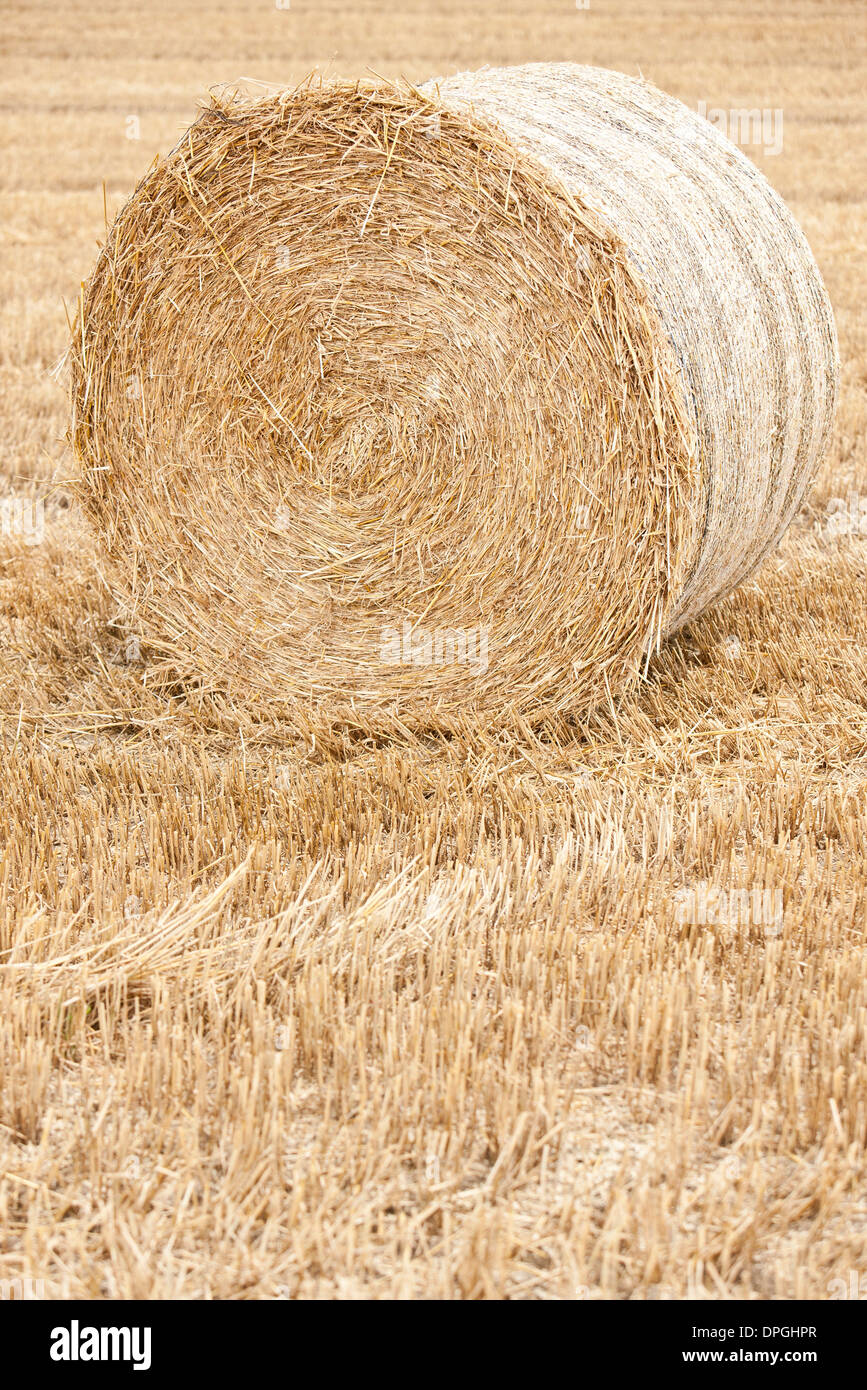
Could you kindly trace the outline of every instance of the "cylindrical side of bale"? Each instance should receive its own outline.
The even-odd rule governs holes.
[[[683,400],[698,447],[703,484],[701,540],[693,569],[679,593],[669,619],[669,628],[694,616],[749,575],[792,519],[824,450],[833,420],[837,374],[837,341],[829,300],[808,244],[788,209],[753,163],[710,122],[651,85],[614,72],[569,64],[537,65],[466,73],[430,85],[447,103],[495,118],[511,140],[557,177],[581,203],[594,209],[623,243],[629,262],[646,288],[677,361]]]
[[[119,596],[166,668],[308,730],[342,724],[376,733],[580,714],[632,681],[663,636],[746,577],[792,517],[822,454],[833,414],[837,352],[830,306],[807,244],[788,212],[753,165],[701,117],[643,82],[576,65],[537,65],[458,76],[420,90],[380,83],[313,85],[256,101],[216,101],[141,183],[117,219],[82,297],[73,350],[73,442],[82,467],[81,496],[105,539]]]

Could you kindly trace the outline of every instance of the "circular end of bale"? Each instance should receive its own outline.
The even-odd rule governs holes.
[[[698,543],[700,481],[694,443],[673,355],[645,290],[611,227],[484,118],[408,88],[379,84],[309,85],[262,100],[216,101],[140,184],[115,223],[83,295],[73,358],[73,441],[81,467],[81,495],[106,544],[119,593],[166,670],[304,728],[341,726],[385,734],[582,712],[628,683],[660,636]]]

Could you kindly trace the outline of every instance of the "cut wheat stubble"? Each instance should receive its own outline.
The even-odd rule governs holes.
[[[264,99],[215,98],[167,158],[147,175],[117,218],[82,297],[73,351],[73,440],[82,469],[80,492],[107,545],[117,590],[166,669],[307,728],[344,725],[376,734],[582,713],[634,681],[663,637],[751,574],[791,519],[821,458],[833,415],[838,360],[831,308],[806,242],[778,197],[748,159],[699,116],[644,82],[571,64],[467,73],[429,86],[309,83]]]

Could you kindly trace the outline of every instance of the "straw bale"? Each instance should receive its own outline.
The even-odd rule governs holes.
[[[82,296],[73,349],[73,436],[85,505],[103,536],[118,594],[165,669],[308,728],[339,724],[378,733],[579,714],[634,681],[664,637],[750,575],[791,519],[820,461],[834,413],[837,346],[828,298],[803,234],[758,169],[708,122],[647,83],[590,67],[537,65],[464,74],[417,89],[406,84],[313,82],[259,100],[218,96],[122,208]]]

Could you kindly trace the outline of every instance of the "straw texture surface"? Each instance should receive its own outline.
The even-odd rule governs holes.
[[[664,635],[748,575],[791,518],[822,454],[833,411],[837,351],[828,300],[807,245],[784,206],[750,162],[696,114],[642,82],[573,65],[538,65],[459,76],[427,87],[313,83],[257,101],[218,98],[144,180],[117,219],[82,297],[73,346],[73,440],[82,468],[81,495],[104,537],[119,597],[165,667],[309,729],[341,723],[373,734],[582,712],[634,679]]]
[[[696,564],[672,608],[671,624],[693,617],[748,576],[787,526],[823,453],[832,423],[837,381],[837,341],[830,304],[808,244],[789,211],[754,164],[711,123],[652,85],[606,70],[567,64],[537,65],[462,74],[434,85],[449,104],[471,103],[478,112],[495,117],[517,146],[529,151],[583,202],[601,213],[626,246],[629,260],[646,286],[677,357],[683,393],[701,459],[703,524]]]

